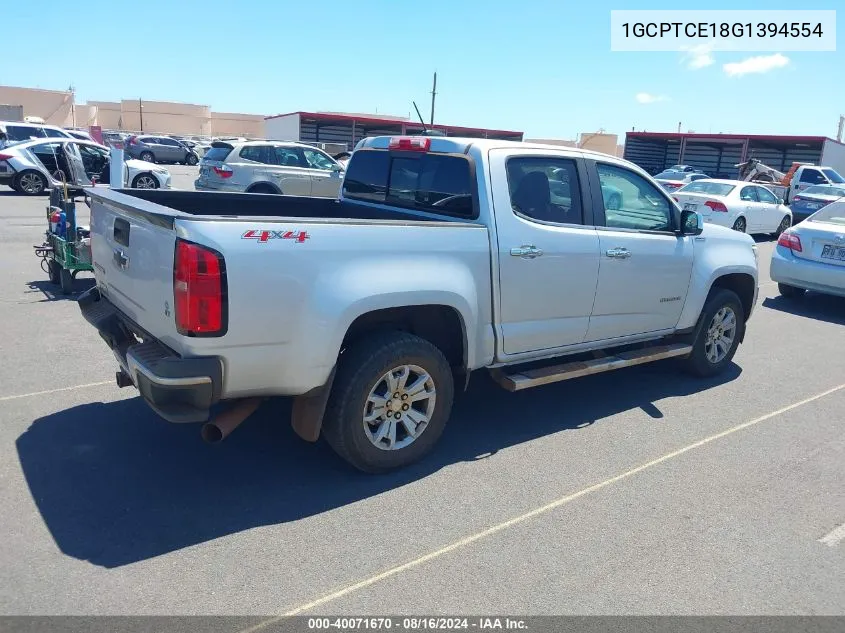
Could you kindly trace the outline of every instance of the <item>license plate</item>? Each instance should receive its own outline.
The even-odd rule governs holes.
[[[695,212],[697,209],[698,204],[692,203],[685,203],[683,209],[685,211],[690,211]]]
[[[841,261],[845,261],[845,246],[824,245],[821,255],[822,258],[837,260]]]

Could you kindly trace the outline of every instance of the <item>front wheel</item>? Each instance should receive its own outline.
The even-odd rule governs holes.
[[[720,288],[713,291],[706,302],[701,315],[702,326],[694,343],[692,353],[684,360],[685,368],[688,372],[701,377],[707,377],[719,374],[727,367],[735,354],[744,333],[745,321],[743,306],[738,296],[732,291]]]
[[[747,226],[746,221],[744,217],[738,217],[733,226],[733,230],[738,232],[745,233]]]
[[[448,362],[439,349],[424,339],[402,332],[388,332],[365,339],[355,344],[341,354],[323,424],[323,435],[331,447],[344,459],[357,469],[372,473],[384,472],[411,464],[428,453],[442,434],[451,411],[454,389],[453,376]]]
[[[146,173],[142,173],[135,177],[132,182],[132,187],[140,189],[156,189],[160,187],[158,181],[152,174]]]

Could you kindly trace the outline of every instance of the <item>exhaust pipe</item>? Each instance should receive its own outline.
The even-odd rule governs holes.
[[[263,400],[262,398],[248,398],[239,401],[231,407],[222,412],[211,421],[203,425],[201,435],[204,441],[211,444],[217,443],[223,440],[257,409]]]

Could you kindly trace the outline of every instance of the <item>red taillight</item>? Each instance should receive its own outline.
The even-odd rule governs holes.
[[[230,178],[233,174],[233,170],[229,167],[225,165],[220,166],[222,167],[211,167],[216,175],[222,178]]]
[[[130,136],[127,141],[127,142],[129,145],[133,145],[137,144],[138,141],[136,136]]]
[[[722,202],[718,201],[707,201],[703,204],[708,207],[714,212],[727,212],[728,210],[726,206]]]
[[[225,267],[222,256],[213,250],[188,242],[177,240],[174,269],[174,297],[176,326],[180,334],[191,336],[196,335],[205,336],[225,334],[226,325]]]
[[[795,196],[793,199],[793,201],[799,201],[804,199],[799,196]]]
[[[802,252],[802,245],[798,235],[789,231],[785,231],[780,236],[777,243],[779,246],[783,246],[795,252]]]
[[[6,154],[0,153],[0,161],[6,161],[14,157],[13,156],[13,155]]]
[[[431,139],[427,137],[392,137],[389,142],[389,149],[394,150],[417,151],[427,152],[430,149]]]
[[[682,183],[675,183],[669,182],[671,183],[665,183],[665,186],[669,188],[676,189],[680,188],[684,184]]]

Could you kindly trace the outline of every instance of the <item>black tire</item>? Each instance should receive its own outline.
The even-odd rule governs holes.
[[[324,438],[337,454],[357,469],[370,473],[380,473],[409,465],[429,453],[442,434],[451,411],[454,392],[453,376],[448,362],[440,350],[428,341],[404,332],[386,332],[371,336],[353,345],[341,354],[326,411],[322,430]],[[403,448],[388,450],[376,447],[365,432],[364,412],[371,390],[375,389],[390,370],[405,365],[414,365],[425,371],[432,380],[436,396],[428,424],[416,439]]]
[[[779,238],[782,233],[791,226],[792,222],[790,216],[785,216],[774,234],[774,238]]]
[[[139,159],[143,161],[152,163],[156,163],[155,157],[153,153],[148,151],[145,151],[140,154]]]
[[[778,283],[778,288],[779,294],[785,298],[792,299],[800,299],[805,295],[806,291],[805,289],[787,285],[786,284]]]
[[[73,279],[71,271],[62,267],[59,272],[60,278],[60,283],[62,294],[71,294],[73,291]]]
[[[193,154],[189,154],[186,159],[186,164],[190,166],[195,166],[198,164],[199,160],[197,156]]]
[[[745,318],[743,306],[738,296],[732,291],[721,288],[714,288],[710,293],[700,316],[700,328],[696,339],[693,343],[693,350],[690,356],[683,361],[684,368],[687,372],[700,377],[709,377],[719,374],[730,364],[743,337],[745,328]],[[732,343],[726,355],[717,362],[713,362],[707,358],[706,351],[709,327],[716,315],[724,307],[733,310],[736,322]]]
[[[15,190],[24,195],[34,196],[43,194],[47,189],[49,184],[44,175],[37,171],[33,170],[24,170],[18,174],[15,178],[16,185]]]
[[[618,194],[614,194],[609,197],[607,207],[608,210],[617,210],[621,209],[622,203],[621,198]]]
[[[61,280],[60,279],[60,267],[56,261],[52,260],[48,260],[48,276],[49,280],[52,284],[59,285]]]
[[[131,186],[133,188],[154,189],[158,189],[160,186],[158,179],[152,174],[148,172],[142,172],[134,177],[132,181]],[[151,186],[147,186],[141,187],[138,185],[142,182],[147,182],[151,183]]]
[[[747,228],[747,224],[745,218],[741,216],[735,222],[732,228],[733,230],[738,232],[745,233]]]

